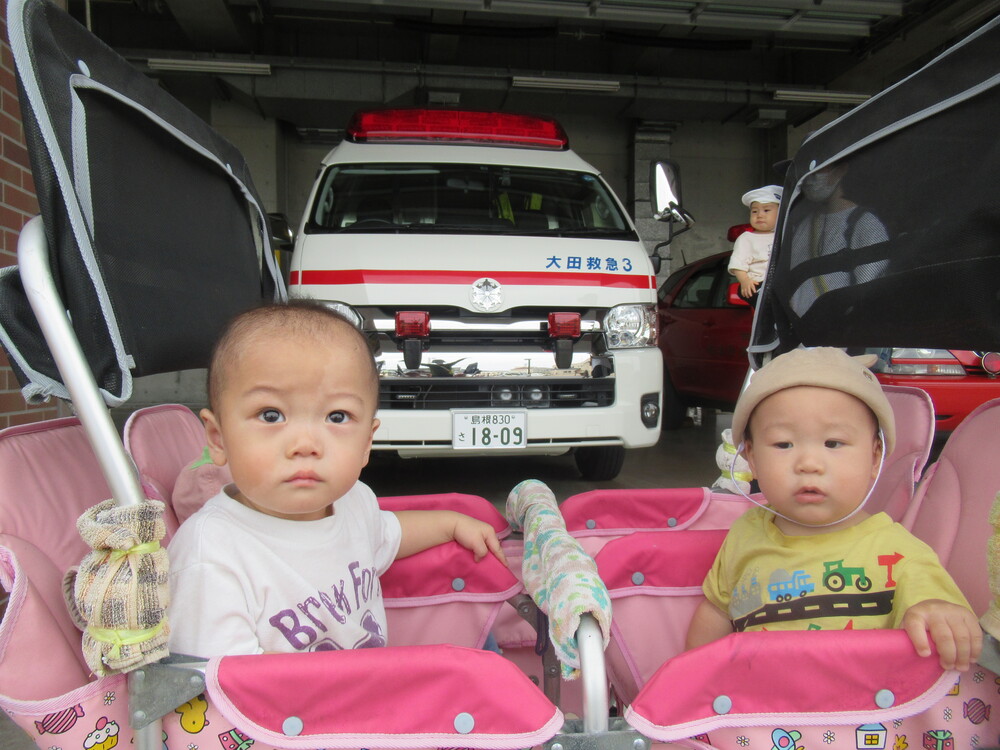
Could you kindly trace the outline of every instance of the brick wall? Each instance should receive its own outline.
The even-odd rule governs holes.
[[[0,267],[16,264],[16,248],[19,231],[28,220],[39,212],[27,152],[25,146],[13,63],[6,26],[6,0],[0,0],[0,87]],[[40,407],[28,407],[21,395],[19,385],[10,368],[5,353],[0,349],[0,428],[57,417],[57,407],[53,402]]]

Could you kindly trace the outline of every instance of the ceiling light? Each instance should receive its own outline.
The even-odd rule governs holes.
[[[960,16],[950,22],[951,27],[959,31],[963,31],[972,26],[980,23],[993,15],[1000,7],[1000,0],[987,0]]]
[[[773,127],[785,121],[787,114],[786,109],[759,108],[751,112],[747,122],[748,127],[757,128],[766,128]]]
[[[427,94],[427,100],[429,104],[442,105],[459,105],[461,97],[460,92],[440,91],[429,91]]]
[[[235,61],[160,58],[149,58],[147,63],[150,70],[190,72],[197,72],[244,75],[271,75],[271,65],[263,63]]]
[[[514,88],[527,88],[572,91],[617,92],[620,88],[620,82],[613,80],[562,78],[523,76],[514,76],[511,81]]]
[[[789,101],[840,104],[859,104],[870,99],[871,95],[862,93],[830,91],[821,89],[806,90],[802,89],[776,89],[773,94],[774,101]]]

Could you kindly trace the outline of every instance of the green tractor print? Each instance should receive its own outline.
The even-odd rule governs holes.
[[[864,574],[864,568],[844,567],[843,560],[824,562],[823,585],[832,592],[840,592],[848,585],[853,585],[858,591],[867,592],[872,586],[872,580]]]

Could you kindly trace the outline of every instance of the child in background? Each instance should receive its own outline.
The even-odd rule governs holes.
[[[740,284],[740,295],[755,307],[759,285],[763,282],[771,253],[780,200],[782,196],[782,187],[775,185],[771,185],[749,191],[742,196],[742,203],[750,209],[750,222],[754,232],[745,232],[736,239],[728,268]]]
[[[504,560],[494,529],[488,524],[451,511],[381,511],[371,490],[359,480],[377,428],[378,376],[366,339],[350,322],[318,303],[301,300],[249,310],[231,321],[216,345],[209,369],[209,408],[202,411],[211,459],[230,468],[233,481],[182,524],[168,548],[171,564],[170,647],[173,652],[201,656],[346,649],[386,645],[386,623],[379,578],[394,560],[454,539],[473,552],[477,561],[490,553]]]
[[[975,614],[932,550],[883,513],[870,515],[862,509],[880,471],[882,456],[894,448],[895,430],[892,409],[871,370],[873,356],[851,357],[836,348],[797,349],[777,357],[755,373],[736,405],[732,426],[733,441],[740,446],[766,500],[735,521],[704,583],[705,598],[692,618],[687,637],[687,648],[708,643],[735,631],[771,630],[903,628],[922,657],[931,654],[928,637],[935,642],[942,668],[966,670],[981,652],[982,634]]]

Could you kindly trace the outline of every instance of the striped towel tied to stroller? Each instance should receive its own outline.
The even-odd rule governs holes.
[[[562,676],[566,679],[577,679],[580,675],[580,657],[575,637],[583,614],[591,613],[601,628],[605,647],[610,643],[611,603],[607,588],[598,575],[595,562],[568,532],[552,491],[541,481],[529,479],[517,485],[508,495],[506,513],[513,528],[524,533],[524,554],[522,573],[525,588],[549,619],[549,636],[561,665]]]
[[[75,621],[85,625],[82,643],[85,661],[97,676],[129,671],[168,656],[168,630],[165,611],[169,600],[167,552],[159,545],[165,534],[162,501],[147,500],[137,505],[120,506],[113,500],[106,500],[82,514],[76,523],[81,537],[94,550],[84,558],[75,576],[72,599],[68,602]]]

